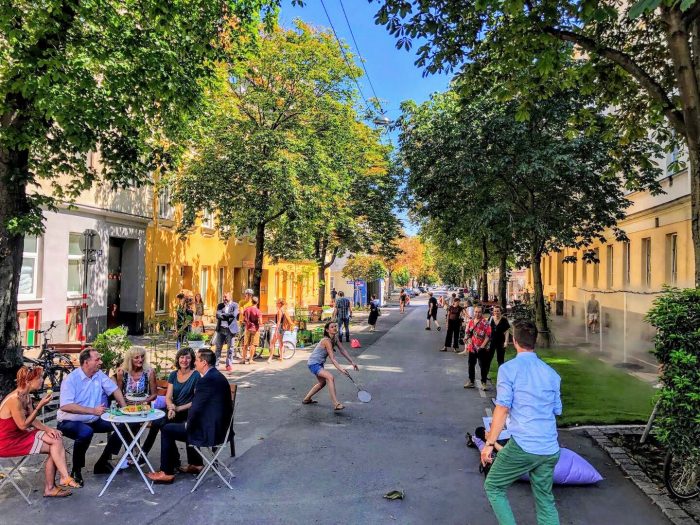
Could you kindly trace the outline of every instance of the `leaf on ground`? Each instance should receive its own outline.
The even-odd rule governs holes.
[[[387,493],[383,496],[385,499],[394,500],[399,500],[397,499],[403,500],[405,496],[405,492],[398,490],[394,490]]]

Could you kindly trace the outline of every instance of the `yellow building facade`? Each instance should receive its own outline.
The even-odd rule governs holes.
[[[642,319],[665,286],[694,287],[694,259],[691,226],[690,180],[686,170],[660,180],[664,194],[655,196],[645,192],[630,193],[627,197],[631,202],[626,218],[617,225],[629,238],[628,242],[616,242],[612,231],[605,231],[603,235],[607,242],[597,242],[587,248],[595,251],[598,263],[582,263],[583,249],[567,249],[559,253],[553,253],[543,258],[542,269],[544,293],[552,302],[552,316],[557,315],[556,306],[559,301],[559,314],[585,327],[585,306],[593,293],[600,304],[600,319],[607,347],[625,352],[625,361],[639,361],[649,365],[654,361],[648,354],[655,329]],[[576,256],[576,263],[563,263],[566,256]],[[528,288],[532,291],[532,272],[528,271]]]
[[[213,323],[216,307],[225,292],[231,292],[234,300],[239,301],[245,289],[252,288],[253,280],[255,249],[254,240],[246,238],[231,238],[227,240],[220,238],[212,216],[203,216],[183,240],[176,230],[180,212],[167,204],[167,195],[160,194],[154,198],[153,219],[146,230],[145,315],[147,320],[172,316],[177,306],[176,294],[183,292],[192,295],[200,292],[205,303],[205,319]],[[281,261],[275,264],[266,258],[263,267],[260,294],[260,308],[265,314],[276,311],[275,301],[279,298],[284,299],[290,312],[297,308],[317,304],[318,280],[316,265],[310,261],[295,262]]]

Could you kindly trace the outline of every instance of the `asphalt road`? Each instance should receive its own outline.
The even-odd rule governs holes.
[[[156,495],[149,494],[133,469],[120,473],[104,497],[96,499],[104,477],[86,476],[86,487],[64,501],[46,501],[35,491],[31,508],[6,488],[0,494],[0,524],[38,523],[165,524],[213,523],[304,524],[463,524],[486,525],[496,524],[485,496],[476,451],[465,447],[464,432],[478,426],[492,402],[475,390],[465,390],[466,358],[438,351],[445,332],[425,331],[425,300],[415,299],[404,317],[388,308],[378,334],[359,334],[365,348],[353,351],[362,369],[355,375],[374,396],[371,404],[357,402],[353,385],[342,377],[338,381],[339,397],[347,409],[334,414],[327,392],[320,392],[316,406],[299,403],[314,381],[305,364],[306,351],[300,351],[292,364],[282,367],[260,365],[235,377],[241,386],[236,406],[237,458],[230,463],[236,475],[231,492],[211,478],[194,495],[189,492],[194,482],[190,476],[180,476],[172,486],[156,486]],[[582,432],[561,432],[561,442],[588,458],[607,478],[596,487],[557,487],[555,491],[562,524],[657,524],[668,523],[659,510],[621,474]],[[533,501],[526,483],[519,483],[509,492],[518,523],[535,524]],[[394,489],[405,491],[404,501],[383,500],[382,495]],[[41,487],[38,473],[30,478],[37,489]],[[92,447],[93,458],[100,448]],[[155,448],[151,456],[159,458]]]

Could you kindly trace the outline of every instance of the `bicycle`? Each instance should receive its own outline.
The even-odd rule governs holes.
[[[697,497],[700,493],[700,464],[695,464],[686,458],[675,456],[669,447],[665,457],[663,475],[664,483],[669,493],[674,497],[681,500],[688,500]],[[660,401],[657,401],[651,414],[640,440],[641,445],[645,442],[650,432],[658,411]]]
[[[43,339],[39,356],[35,359],[23,355],[23,365],[32,367],[40,365],[43,369],[43,387],[40,393],[46,391],[47,381],[50,388],[56,392],[60,391],[61,384],[65,376],[75,369],[75,367],[69,356],[56,351],[52,348],[49,348],[50,338],[50,333],[57,326],[53,320],[47,330],[37,330],[36,334],[43,334]]]

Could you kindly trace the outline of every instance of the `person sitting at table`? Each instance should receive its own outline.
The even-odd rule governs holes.
[[[167,422],[181,423],[187,420],[188,412],[191,406],[195,388],[201,375],[194,370],[195,364],[195,356],[191,347],[180,348],[175,357],[176,370],[171,372],[168,378],[167,392],[165,396],[166,400],[167,417],[152,421],[150,429],[143,447],[144,454],[148,454],[151,449],[160,430]]]
[[[196,386],[186,423],[166,423],[161,430],[161,466],[158,472],[146,474],[153,481],[159,483],[172,483],[174,479],[176,456],[176,441],[183,441],[187,443],[188,466],[180,468],[180,472],[196,474],[202,470],[203,460],[191,446],[206,447],[221,445],[227,432],[233,411],[229,382],[222,373],[216,369],[216,356],[211,350],[205,349],[197,351],[195,367],[201,377]]]
[[[128,404],[152,403],[157,397],[157,390],[155,372],[146,362],[146,353],[143,348],[133,347],[125,352],[122,367],[117,370],[116,377],[117,386],[124,396]],[[106,447],[111,455],[118,454],[123,444],[115,431],[110,435]],[[139,431],[140,423],[130,423],[132,435]],[[122,436],[128,436],[125,424],[118,425]]]
[[[92,349],[85,349],[79,353],[80,367],[70,373],[61,384],[60,399],[60,407],[57,414],[58,428],[66,437],[74,440],[73,461],[71,475],[78,484],[83,485],[82,470],[85,465],[85,457],[94,433],[109,433],[114,429],[109,422],[100,418],[108,408],[108,396],[113,395],[120,407],[126,406],[124,396],[115,383],[100,369],[102,362],[100,353]],[[94,467],[95,474],[109,474],[113,469],[108,460],[111,455],[110,448],[106,447]]]
[[[7,395],[0,405],[0,457],[16,457],[37,454],[47,454],[45,470],[44,497],[64,497],[72,495],[69,488],[80,488],[80,486],[68,473],[61,431],[49,427],[36,419],[41,409],[51,401],[52,393],[48,393],[33,407],[31,393],[40,390],[43,384],[43,368],[39,366],[31,368],[22,366],[17,373],[16,378],[17,388]],[[56,470],[60,473],[59,483],[55,484]]]

